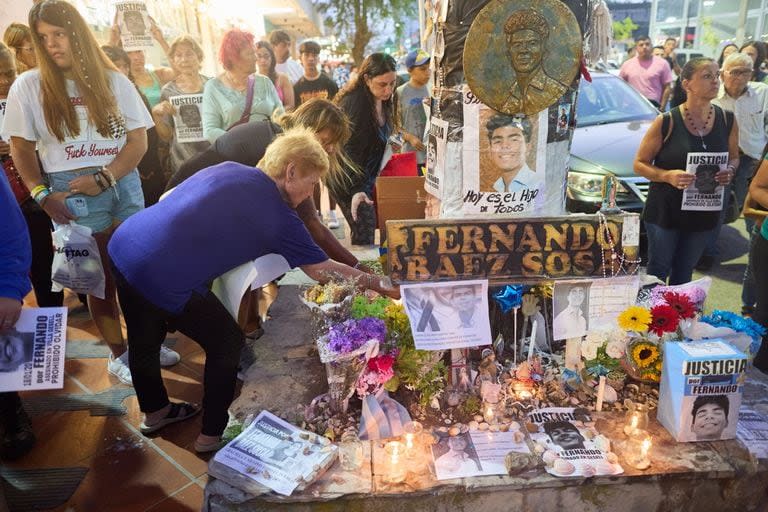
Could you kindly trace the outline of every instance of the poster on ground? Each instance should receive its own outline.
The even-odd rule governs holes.
[[[695,176],[694,182],[683,191],[681,209],[696,211],[719,211],[723,209],[725,193],[725,187],[719,184],[716,178],[716,174],[727,167],[729,156],[727,152],[712,153],[696,152],[687,153],[686,172]]]
[[[530,430],[537,429],[530,433],[531,440],[552,452],[553,461],[547,463],[546,469],[548,473],[558,477],[579,476],[612,475],[623,473],[623,468],[616,462],[611,462],[608,453],[594,442],[599,434],[593,425],[587,409],[565,408],[541,408],[533,411],[527,416],[531,426]]]
[[[524,439],[516,442],[514,432],[502,432],[474,431],[452,436],[445,436],[437,443],[431,446],[431,451],[436,475],[438,480],[445,480],[488,475],[507,474],[508,470],[505,465],[505,457],[510,452],[531,453]]]
[[[442,350],[481,346],[491,344],[491,336],[488,305],[487,280],[471,280],[450,282],[410,284],[401,284],[401,291],[414,339],[416,348],[422,350]]]
[[[12,328],[0,330],[0,392],[11,391],[24,391],[44,389],[62,389],[64,381],[64,369],[67,317],[67,308],[26,308],[22,309],[20,318]]]
[[[184,95],[171,96],[169,99],[174,111],[173,117],[175,130],[176,142],[182,143],[199,142],[207,140],[203,135],[202,118],[202,108],[203,94],[186,94]]]
[[[120,35],[124,51],[131,51],[148,49],[152,48],[153,44],[151,30],[151,23],[145,2],[141,0],[129,0],[127,1],[118,1],[116,4],[117,13],[116,22],[120,30]]]

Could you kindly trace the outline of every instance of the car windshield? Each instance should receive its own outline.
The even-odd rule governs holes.
[[[611,123],[655,118],[659,112],[628,84],[620,78],[610,75],[593,77],[592,83],[581,79],[577,105],[577,126],[581,127]]]

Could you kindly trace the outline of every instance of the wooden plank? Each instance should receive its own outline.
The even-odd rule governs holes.
[[[604,216],[602,222],[597,214],[518,219],[455,219],[387,221],[389,275],[394,282],[429,281],[487,278],[495,282],[533,282],[575,278],[608,277],[637,271],[639,245],[622,247],[622,230],[625,219],[638,214],[624,214]]]

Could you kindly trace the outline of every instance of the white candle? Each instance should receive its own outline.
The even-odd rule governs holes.
[[[532,325],[532,332],[530,338],[529,350],[527,359],[530,361],[532,358],[535,345],[536,334],[537,328],[537,321],[538,320],[534,319]]]
[[[599,380],[596,403],[596,411],[599,412],[602,410],[603,403],[605,390],[606,380],[606,376],[599,376]]]

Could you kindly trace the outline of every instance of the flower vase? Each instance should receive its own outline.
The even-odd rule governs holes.
[[[660,381],[663,353],[661,343],[642,336],[632,338],[628,343],[625,356],[622,361],[622,365],[628,376],[634,380],[645,383],[654,384],[658,384]]]

